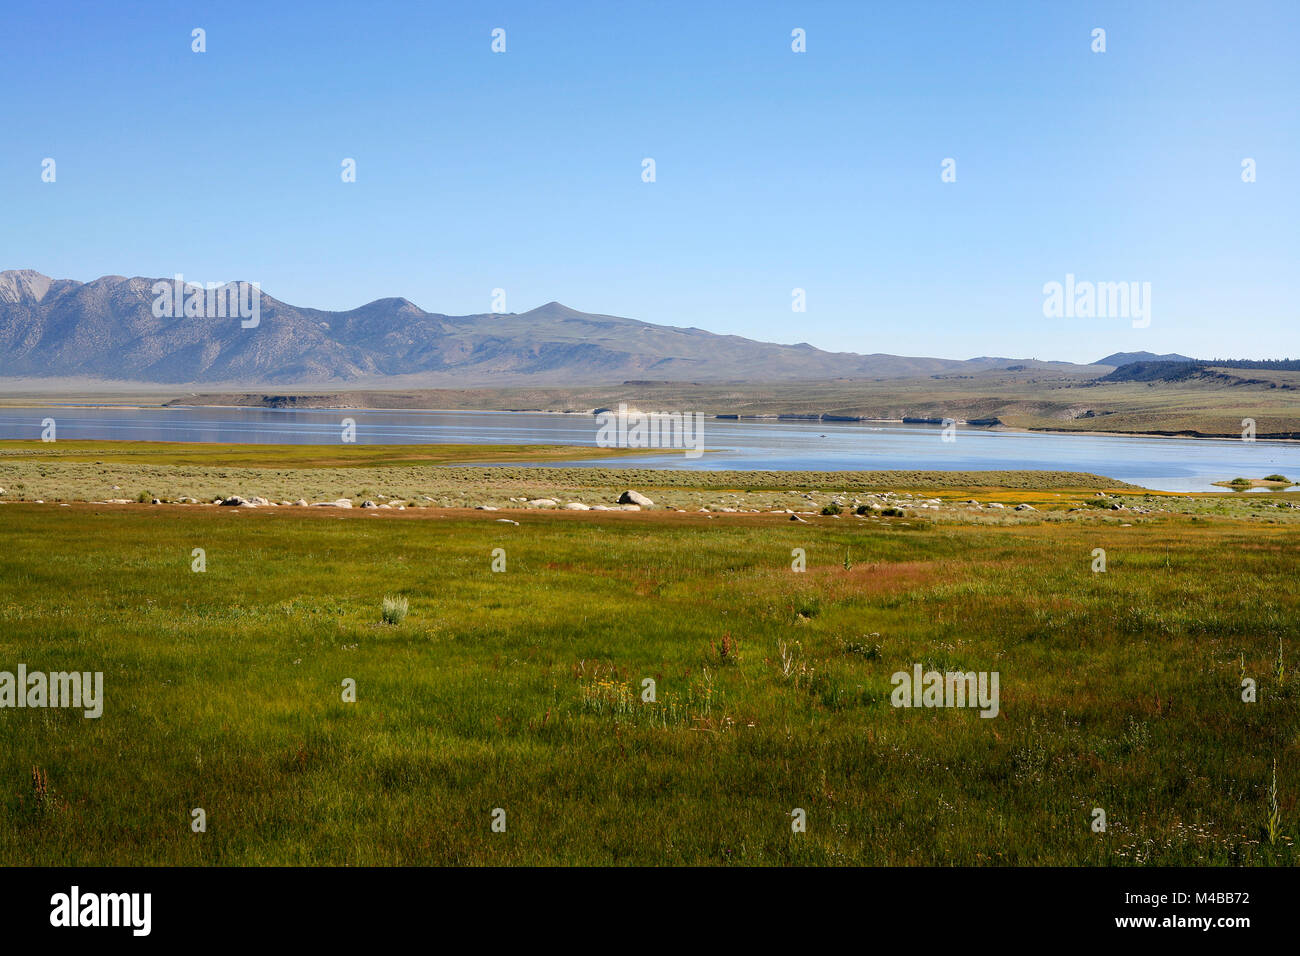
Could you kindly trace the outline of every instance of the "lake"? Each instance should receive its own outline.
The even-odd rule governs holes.
[[[1257,478],[1276,473],[1300,480],[1300,444],[1285,442],[1102,436],[957,429],[955,442],[942,442],[940,426],[806,421],[746,421],[706,419],[704,429],[705,456],[688,460],[681,451],[573,462],[574,466],[763,470],[1032,470],[1087,471],[1165,491],[1219,491],[1210,483],[1239,476]],[[355,419],[358,444],[558,444],[596,446],[598,423],[593,415],[501,412],[334,409],[290,409],[190,407],[138,408],[69,405],[32,408],[0,408],[0,439],[39,439],[43,418],[55,418],[59,439],[291,444],[329,444],[341,441],[343,417]]]

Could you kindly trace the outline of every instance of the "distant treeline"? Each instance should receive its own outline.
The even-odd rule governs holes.
[[[1286,371],[1300,371],[1300,359],[1247,360],[1243,359],[1217,359],[1201,360],[1191,364],[1216,367]]]

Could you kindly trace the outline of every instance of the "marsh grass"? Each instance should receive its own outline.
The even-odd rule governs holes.
[[[0,668],[104,671],[105,709],[97,721],[68,710],[0,709],[0,865],[773,864],[1293,865],[1300,862],[1283,822],[1294,817],[1300,710],[1296,682],[1273,676],[1278,642],[1300,638],[1299,554],[1291,527],[1242,520],[1177,518],[1132,528],[1064,523],[971,526],[817,519],[817,524],[666,520],[652,516],[535,515],[516,527],[458,514],[426,519],[205,508],[0,506]],[[1001,714],[890,707],[891,674],[917,663],[1001,673]],[[375,624],[375,584],[414,606],[401,628]],[[511,550],[510,573],[492,574],[487,557],[495,546]],[[488,814],[499,805],[511,814],[508,834],[492,834]],[[1238,674],[1259,679],[1259,701],[1242,704]],[[789,810],[808,809],[808,833],[791,835]],[[205,807],[210,831],[191,833],[189,810]],[[807,548],[808,573],[790,572],[791,548]],[[1090,573],[1092,548],[1107,549],[1108,573]],[[207,549],[207,573],[190,572],[191,548]],[[1090,812],[1105,806],[1109,832],[1091,833]],[[340,701],[342,679],[357,680],[357,703]],[[1261,803],[1278,822],[1272,837],[1261,829]],[[639,696],[647,676],[659,687],[654,705]]]

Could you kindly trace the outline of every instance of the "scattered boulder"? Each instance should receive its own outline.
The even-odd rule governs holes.
[[[1037,509],[1030,505],[1025,503],[1022,503],[1015,506],[1014,510],[1019,511],[1036,511]]]
[[[219,505],[226,506],[237,507],[242,506],[246,506],[250,503],[238,495],[234,495],[219,501]]]
[[[361,508],[365,509],[369,508],[373,509],[379,506],[373,501],[369,499],[365,499],[360,506]]]
[[[1005,508],[1003,504],[997,502],[993,502],[988,505],[989,508],[995,508],[1000,509]]]
[[[789,520],[798,522],[803,523],[808,523],[805,519],[801,517],[797,514],[790,514]]]
[[[317,502],[310,505],[313,507],[329,507],[350,508],[354,507],[350,499],[343,498],[332,502]]]
[[[564,505],[564,510],[584,511],[591,510],[589,506],[581,502],[570,502]]]
[[[641,511],[641,506],[637,504],[623,504],[619,506],[619,510],[626,511]]]
[[[653,506],[654,502],[646,496],[636,491],[630,489],[623,492],[616,502],[621,505],[631,504],[643,507],[648,507]]]
[[[539,508],[551,508],[558,507],[558,501],[547,498],[539,498],[527,501],[528,506]]]
[[[519,525],[519,522],[508,518],[500,518],[495,520],[499,523],[508,523],[517,526]]]
[[[476,510],[493,511],[499,510],[496,506],[484,505],[476,506]]]

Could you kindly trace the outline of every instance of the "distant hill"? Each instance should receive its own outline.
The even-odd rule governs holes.
[[[1233,386],[1248,385],[1291,389],[1293,385],[1269,375],[1236,374],[1253,370],[1266,373],[1300,371],[1300,360],[1215,360],[1209,361],[1141,361],[1128,363],[1095,380],[1094,385],[1121,382],[1173,382],[1204,381]]]
[[[1196,362],[1196,359],[1175,353],[1160,355],[1145,351],[1137,351],[1135,352],[1117,352],[1098,360],[1091,364],[1118,367],[1138,362]]]

